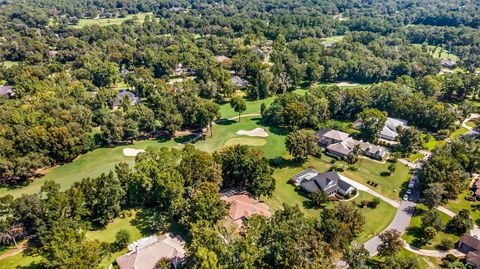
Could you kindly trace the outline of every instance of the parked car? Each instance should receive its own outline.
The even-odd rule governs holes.
[[[403,200],[406,201],[408,200],[408,194],[406,194],[403,196]]]
[[[410,190],[409,188],[406,192],[407,195],[410,195],[412,192],[411,188]]]

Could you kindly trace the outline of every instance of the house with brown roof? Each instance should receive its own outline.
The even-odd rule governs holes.
[[[463,252],[466,253],[465,259],[465,263],[466,265],[470,265],[471,267],[480,269],[480,241],[479,239],[467,234],[464,234],[460,239],[458,243],[458,249]]]
[[[162,259],[169,259],[175,267],[183,262],[185,257],[185,252],[184,248],[185,242],[179,235],[175,236],[171,232],[159,237],[154,235],[134,241],[132,244],[128,245],[129,252],[117,258],[116,262],[120,269],[155,269],[158,261]]]
[[[269,212],[269,206],[264,203],[260,202],[253,196],[244,190],[243,192],[237,193],[231,193],[223,192],[221,199],[226,202],[229,206],[228,217],[235,223],[240,227],[243,225],[243,220],[247,219],[254,215],[258,215],[263,216],[268,218],[273,215]]]

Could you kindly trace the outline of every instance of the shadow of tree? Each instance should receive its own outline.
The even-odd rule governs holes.
[[[170,222],[167,216],[163,213],[154,208],[144,208],[138,212],[135,218],[131,222],[132,225],[138,228],[142,236],[147,236],[157,232],[163,231],[167,230],[170,225]]]
[[[278,156],[274,158],[269,160],[271,166],[275,168],[292,168],[301,167],[304,162],[305,161],[294,159],[287,159],[281,156]]]
[[[215,122],[218,125],[231,125],[237,122],[236,120],[222,119],[220,119]]]

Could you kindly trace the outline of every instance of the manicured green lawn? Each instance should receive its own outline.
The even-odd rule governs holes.
[[[17,268],[28,269],[40,269],[40,266],[36,265],[40,262],[41,258],[38,256],[27,256],[22,252],[12,256],[8,257],[4,259],[0,260],[0,269],[13,269]]]
[[[19,64],[19,62],[9,61],[2,61],[4,62],[0,62],[0,64],[8,68],[10,68],[11,67]]]
[[[264,125],[260,122],[260,117],[242,117],[239,123],[238,119],[234,121],[230,120],[219,122],[213,126],[213,138],[208,134],[205,140],[198,141],[194,144],[197,149],[211,153],[222,148],[226,145],[230,145],[242,142],[264,152],[267,158],[272,158],[283,155],[286,150],[284,145],[286,132],[284,130]],[[236,135],[237,131],[244,130],[249,131],[259,127],[264,128],[269,135],[267,138],[256,138],[243,135]]]
[[[322,39],[321,43],[323,44],[331,42],[333,42],[333,43],[341,41],[344,37],[343,35],[338,35],[340,36],[334,36],[323,38]]]
[[[396,213],[396,208],[385,202],[381,201],[379,205],[374,209],[366,207],[362,208],[361,209],[366,221],[365,226],[365,231],[360,234],[357,240],[361,243],[363,243],[367,241],[385,229],[392,221]],[[365,192],[360,192],[358,197],[353,200],[359,204],[361,200],[366,200],[370,201],[375,197]]]
[[[270,98],[260,100],[248,101],[247,102],[247,107],[246,111],[241,114],[259,114],[260,112],[260,108],[262,103],[265,103],[266,106],[270,105],[275,99],[274,97],[270,97]],[[224,118],[230,118],[237,117],[238,113],[234,111],[231,107],[229,103],[227,103],[220,106],[220,113],[223,119]]]
[[[469,121],[465,124],[468,126],[472,128],[476,128],[477,126],[475,122],[473,121]]]
[[[408,243],[413,246],[425,249],[434,249],[440,243],[442,239],[446,238],[452,240],[453,242],[457,242],[459,238],[457,235],[443,231],[438,231],[436,236],[430,244],[425,245],[422,241],[423,235],[421,226],[422,224],[421,218],[424,213],[428,210],[425,205],[418,204],[416,208],[409,227],[406,233],[403,234],[402,238]],[[436,210],[439,213],[443,223],[446,224],[451,218],[446,214]]]
[[[270,206],[270,211],[275,211],[283,208],[283,204],[285,203],[292,206],[298,205],[308,218],[317,218],[322,210],[309,207],[309,199],[297,192],[294,185],[288,183],[291,176],[309,167],[313,167],[320,172],[328,170],[329,164],[324,163],[320,160],[312,157],[309,161],[299,166],[276,169],[274,173],[274,176],[276,180],[276,188],[271,198],[267,198],[261,199]],[[393,219],[396,212],[396,209],[388,203],[381,201],[379,205],[375,209],[367,208],[360,209],[366,218],[365,231],[359,235],[358,241],[363,243],[380,232],[388,226]],[[358,196],[353,201],[359,203],[363,200],[372,200],[374,197],[368,193],[360,192]],[[332,202],[327,205],[330,206],[337,202]]]
[[[462,135],[466,134],[469,130],[467,128],[461,127],[455,131],[450,135],[451,139],[453,139],[457,138]]]
[[[123,218],[120,217],[116,219],[111,223],[107,225],[106,229],[95,231],[88,231],[86,234],[86,238],[89,240],[99,240],[100,242],[104,242],[111,243],[115,241],[115,235],[119,230],[123,229],[129,231],[131,236],[131,242],[132,242],[141,238],[149,234],[142,234],[140,230],[133,223],[135,219],[136,215],[136,211],[131,210],[132,216],[127,216]],[[129,251],[125,248],[104,258],[100,265],[100,268],[109,268],[109,265],[119,256]]]
[[[462,192],[456,200],[451,200],[444,206],[448,209],[457,214],[460,210],[464,209],[468,209],[470,212],[471,217],[474,221],[480,219],[480,203],[478,202],[471,202],[465,199],[465,197],[467,197],[470,190],[465,190],[467,191]]]
[[[409,156],[408,156],[407,160],[414,163],[418,160],[424,157],[424,155],[418,152],[417,153],[413,153]]]
[[[90,26],[96,24],[100,26],[114,25],[118,25],[122,23],[127,20],[137,18],[138,22],[143,23],[144,20],[147,15],[151,16],[154,14],[152,13],[141,13],[137,14],[132,14],[128,15],[124,18],[115,18],[93,19],[80,19],[79,23],[78,24],[73,26],[75,28],[82,28],[86,26]]]
[[[427,45],[428,52],[432,55],[433,58],[442,59],[449,59],[458,61],[459,59],[457,55],[449,53],[448,52],[447,50],[443,49],[440,47],[431,45]],[[420,48],[423,46],[420,44],[413,44],[413,46]]]
[[[0,196],[10,194],[17,197],[23,194],[30,194],[38,192],[43,184],[47,180],[53,180],[60,184],[62,189],[68,189],[74,182],[79,181],[83,178],[88,177],[94,177],[98,176],[102,173],[107,173],[114,168],[115,164],[121,162],[125,162],[132,165],[134,162],[134,157],[128,157],[123,155],[123,149],[128,148],[145,149],[149,147],[159,148],[164,146],[169,147],[177,146],[176,142],[172,140],[165,142],[159,142],[155,140],[151,140],[147,141],[141,141],[134,144],[110,148],[103,148],[92,151],[80,156],[76,159],[73,162],[49,169],[44,177],[35,179],[35,180],[26,186],[14,189],[0,188]]]
[[[349,166],[344,162],[337,162],[337,166],[345,165],[345,170],[342,174],[356,181],[365,185],[368,185],[367,181],[378,183],[377,187],[369,186],[372,189],[392,199],[398,199],[403,186],[410,178],[410,169],[406,166],[398,162],[396,164],[396,170],[391,176],[382,176],[381,173],[388,171],[389,162],[381,163],[366,159],[360,158],[358,165],[354,165],[360,168],[356,171],[351,171],[346,169]]]
[[[431,140],[423,145],[429,151],[431,151],[436,148],[435,147],[439,146],[439,147],[445,144],[447,142],[444,140],[438,140],[434,137],[431,137]],[[426,136],[423,132],[421,136],[422,138]]]
[[[405,249],[403,249],[396,255],[399,257],[404,258],[408,258],[413,259],[417,261],[419,266],[419,269],[430,269],[439,268],[442,263],[440,259],[433,257],[424,256],[418,255],[409,251]]]

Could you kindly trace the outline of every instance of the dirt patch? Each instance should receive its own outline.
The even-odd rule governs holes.
[[[140,153],[145,152],[145,150],[141,149],[126,148],[122,150],[124,151],[123,152],[124,156],[134,157]]]
[[[245,135],[253,137],[268,137],[268,133],[262,128],[256,128],[250,131],[242,130],[237,131],[236,135]]]
[[[355,83],[339,82],[341,83],[337,83],[336,86],[343,87],[352,87],[360,85]]]

